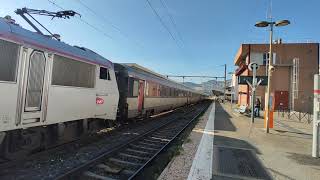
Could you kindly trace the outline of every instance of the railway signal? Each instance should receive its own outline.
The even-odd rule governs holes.
[[[258,64],[253,62],[248,65],[249,70],[252,71],[253,75],[252,80],[252,82],[250,82],[247,80],[246,79],[247,84],[251,87],[252,94],[251,92],[251,122],[254,123],[254,111],[255,97],[255,93],[256,89],[262,81],[262,79],[260,79],[257,83],[256,74],[257,70],[259,69],[259,65]]]

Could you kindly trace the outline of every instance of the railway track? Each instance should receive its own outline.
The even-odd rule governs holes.
[[[136,137],[128,142],[100,155],[100,156],[70,170],[61,174],[57,179],[105,179],[109,180],[116,179],[134,179],[139,176],[141,176],[146,167],[165,149],[169,146],[174,139],[182,133],[184,129],[205,111],[209,105],[209,103],[206,103],[194,106],[184,109],[184,113],[180,116],[162,125]]]

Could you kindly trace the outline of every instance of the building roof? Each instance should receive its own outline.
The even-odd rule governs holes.
[[[243,59],[245,59],[249,52],[251,47],[256,46],[264,46],[269,47],[269,44],[261,43],[262,44],[255,43],[257,44],[241,44],[234,59],[234,64],[238,66],[241,66],[243,61]],[[276,48],[280,46],[280,47],[285,46],[307,46],[314,45],[318,46],[319,43],[311,42],[302,42],[300,43],[277,43],[273,44],[273,47]]]
[[[236,65],[240,65],[241,64],[241,60],[245,58],[249,52],[250,45],[248,44],[241,44],[239,49],[238,50],[234,60],[234,64]]]
[[[46,50],[51,52],[56,53],[83,61],[101,65],[111,68],[113,68],[112,62],[91,50],[82,47],[72,46],[63,42],[53,39],[50,37],[34,32],[25,29],[18,25],[8,21],[4,18],[0,18],[0,38],[8,40],[22,45],[35,47],[41,50]]]

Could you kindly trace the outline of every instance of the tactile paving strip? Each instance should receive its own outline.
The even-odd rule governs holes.
[[[268,179],[272,179],[267,172],[254,153],[250,150],[233,148],[229,147],[213,146],[213,179]]]

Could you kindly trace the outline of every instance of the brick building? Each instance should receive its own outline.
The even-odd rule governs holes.
[[[271,91],[276,109],[283,109],[301,112],[312,112],[313,102],[313,76],[319,72],[319,43],[278,43],[273,45],[273,65],[275,68],[272,74],[271,81]],[[258,76],[267,76],[267,67],[269,55],[269,44],[242,44],[239,49],[234,60],[234,64],[238,67],[235,72],[235,76],[252,76],[252,73],[248,70],[247,65],[251,62],[257,62],[260,66],[257,73]],[[249,85],[238,85],[238,104],[250,105],[250,95],[251,91]],[[261,100],[262,107],[264,107],[266,86],[258,86],[255,96]]]

